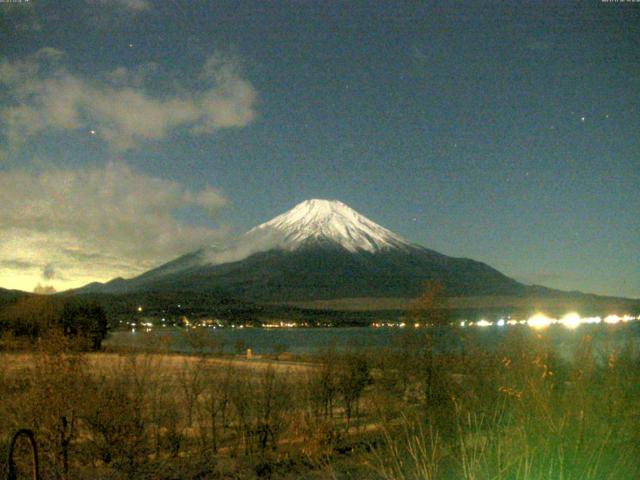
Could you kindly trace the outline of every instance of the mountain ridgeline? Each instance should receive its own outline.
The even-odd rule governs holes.
[[[341,202],[324,200],[308,200],[270,221],[255,227],[227,246],[205,248],[185,255],[132,279],[116,279],[104,284],[94,283],[79,289],[77,293],[124,293],[176,291],[189,292],[215,292],[220,295],[251,301],[278,302],[360,297],[413,297],[419,293],[425,280],[441,281],[449,295],[461,296],[482,295],[521,295],[528,288],[485,264],[471,259],[450,257],[412,243],[368,219]]]

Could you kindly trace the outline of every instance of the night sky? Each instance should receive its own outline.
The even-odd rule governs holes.
[[[610,295],[640,297],[640,3],[588,2],[361,2],[313,1],[279,2],[147,0],[32,2],[0,3],[0,287],[32,291],[34,287],[64,289],[117,276],[132,276],[203,245],[216,243],[267,220],[308,198],[338,199],[405,238],[441,252],[483,261],[522,282]]]

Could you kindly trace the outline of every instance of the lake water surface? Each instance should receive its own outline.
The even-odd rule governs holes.
[[[423,333],[427,329],[354,327],[336,328],[285,328],[201,329],[190,331],[173,327],[165,327],[146,332],[117,331],[111,333],[104,345],[120,348],[127,347],[138,349],[153,348],[163,345],[171,351],[190,353],[201,345],[206,345],[210,348],[221,349],[226,353],[234,353],[250,347],[255,354],[266,354],[285,351],[295,354],[315,353],[328,348],[339,350],[395,348],[408,336]],[[492,349],[498,346],[516,329],[528,336],[539,336],[548,340],[561,355],[570,357],[581,340],[587,335],[592,337],[597,350],[604,352],[621,348],[630,342],[640,348],[640,321],[614,325],[583,325],[572,331],[561,325],[553,325],[540,331],[524,326],[505,326],[429,329],[437,349],[446,350],[474,347]]]

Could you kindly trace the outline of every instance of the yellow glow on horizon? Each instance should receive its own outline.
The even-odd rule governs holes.
[[[49,280],[43,279],[40,270],[31,271],[29,270],[22,272],[8,269],[4,270],[0,270],[0,288],[11,290],[18,290],[26,292],[33,292],[38,285],[45,286],[52,286],[58,292],[81,287],[96,281],[105,282],[115,278],[119,274],[110,275],[102,278],[88,275],[78,275],[71,279],[60,279],[56,278]]]
[[[61,291],[85,285],[80,282],[63,281],[55,279],[53,280],[44,280],[40,272],[35,273],[27,272],[5,271],[0,271],[0,288],[11,290],[19,290],[27,292],[33,292],[38,285],[45,286],[53,286],[57,291]]]

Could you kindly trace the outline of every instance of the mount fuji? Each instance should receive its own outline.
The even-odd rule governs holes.
[[[250,230],[228,245],[203,248],[185,255],[132,279],[118,278],[104,284],[94,283],[81,288],[78,293],[208,292],[227,297],[251,301],[282,302],[364,297],[412,297],[420,292],[425,280],[441,281],[449,295],[463,296],[480,295],[519,295],[529,288],[485,264],[471,259],[450,257],[410,242],[362,215],[339,201],[314,199],[302,202],[290,210]]]

